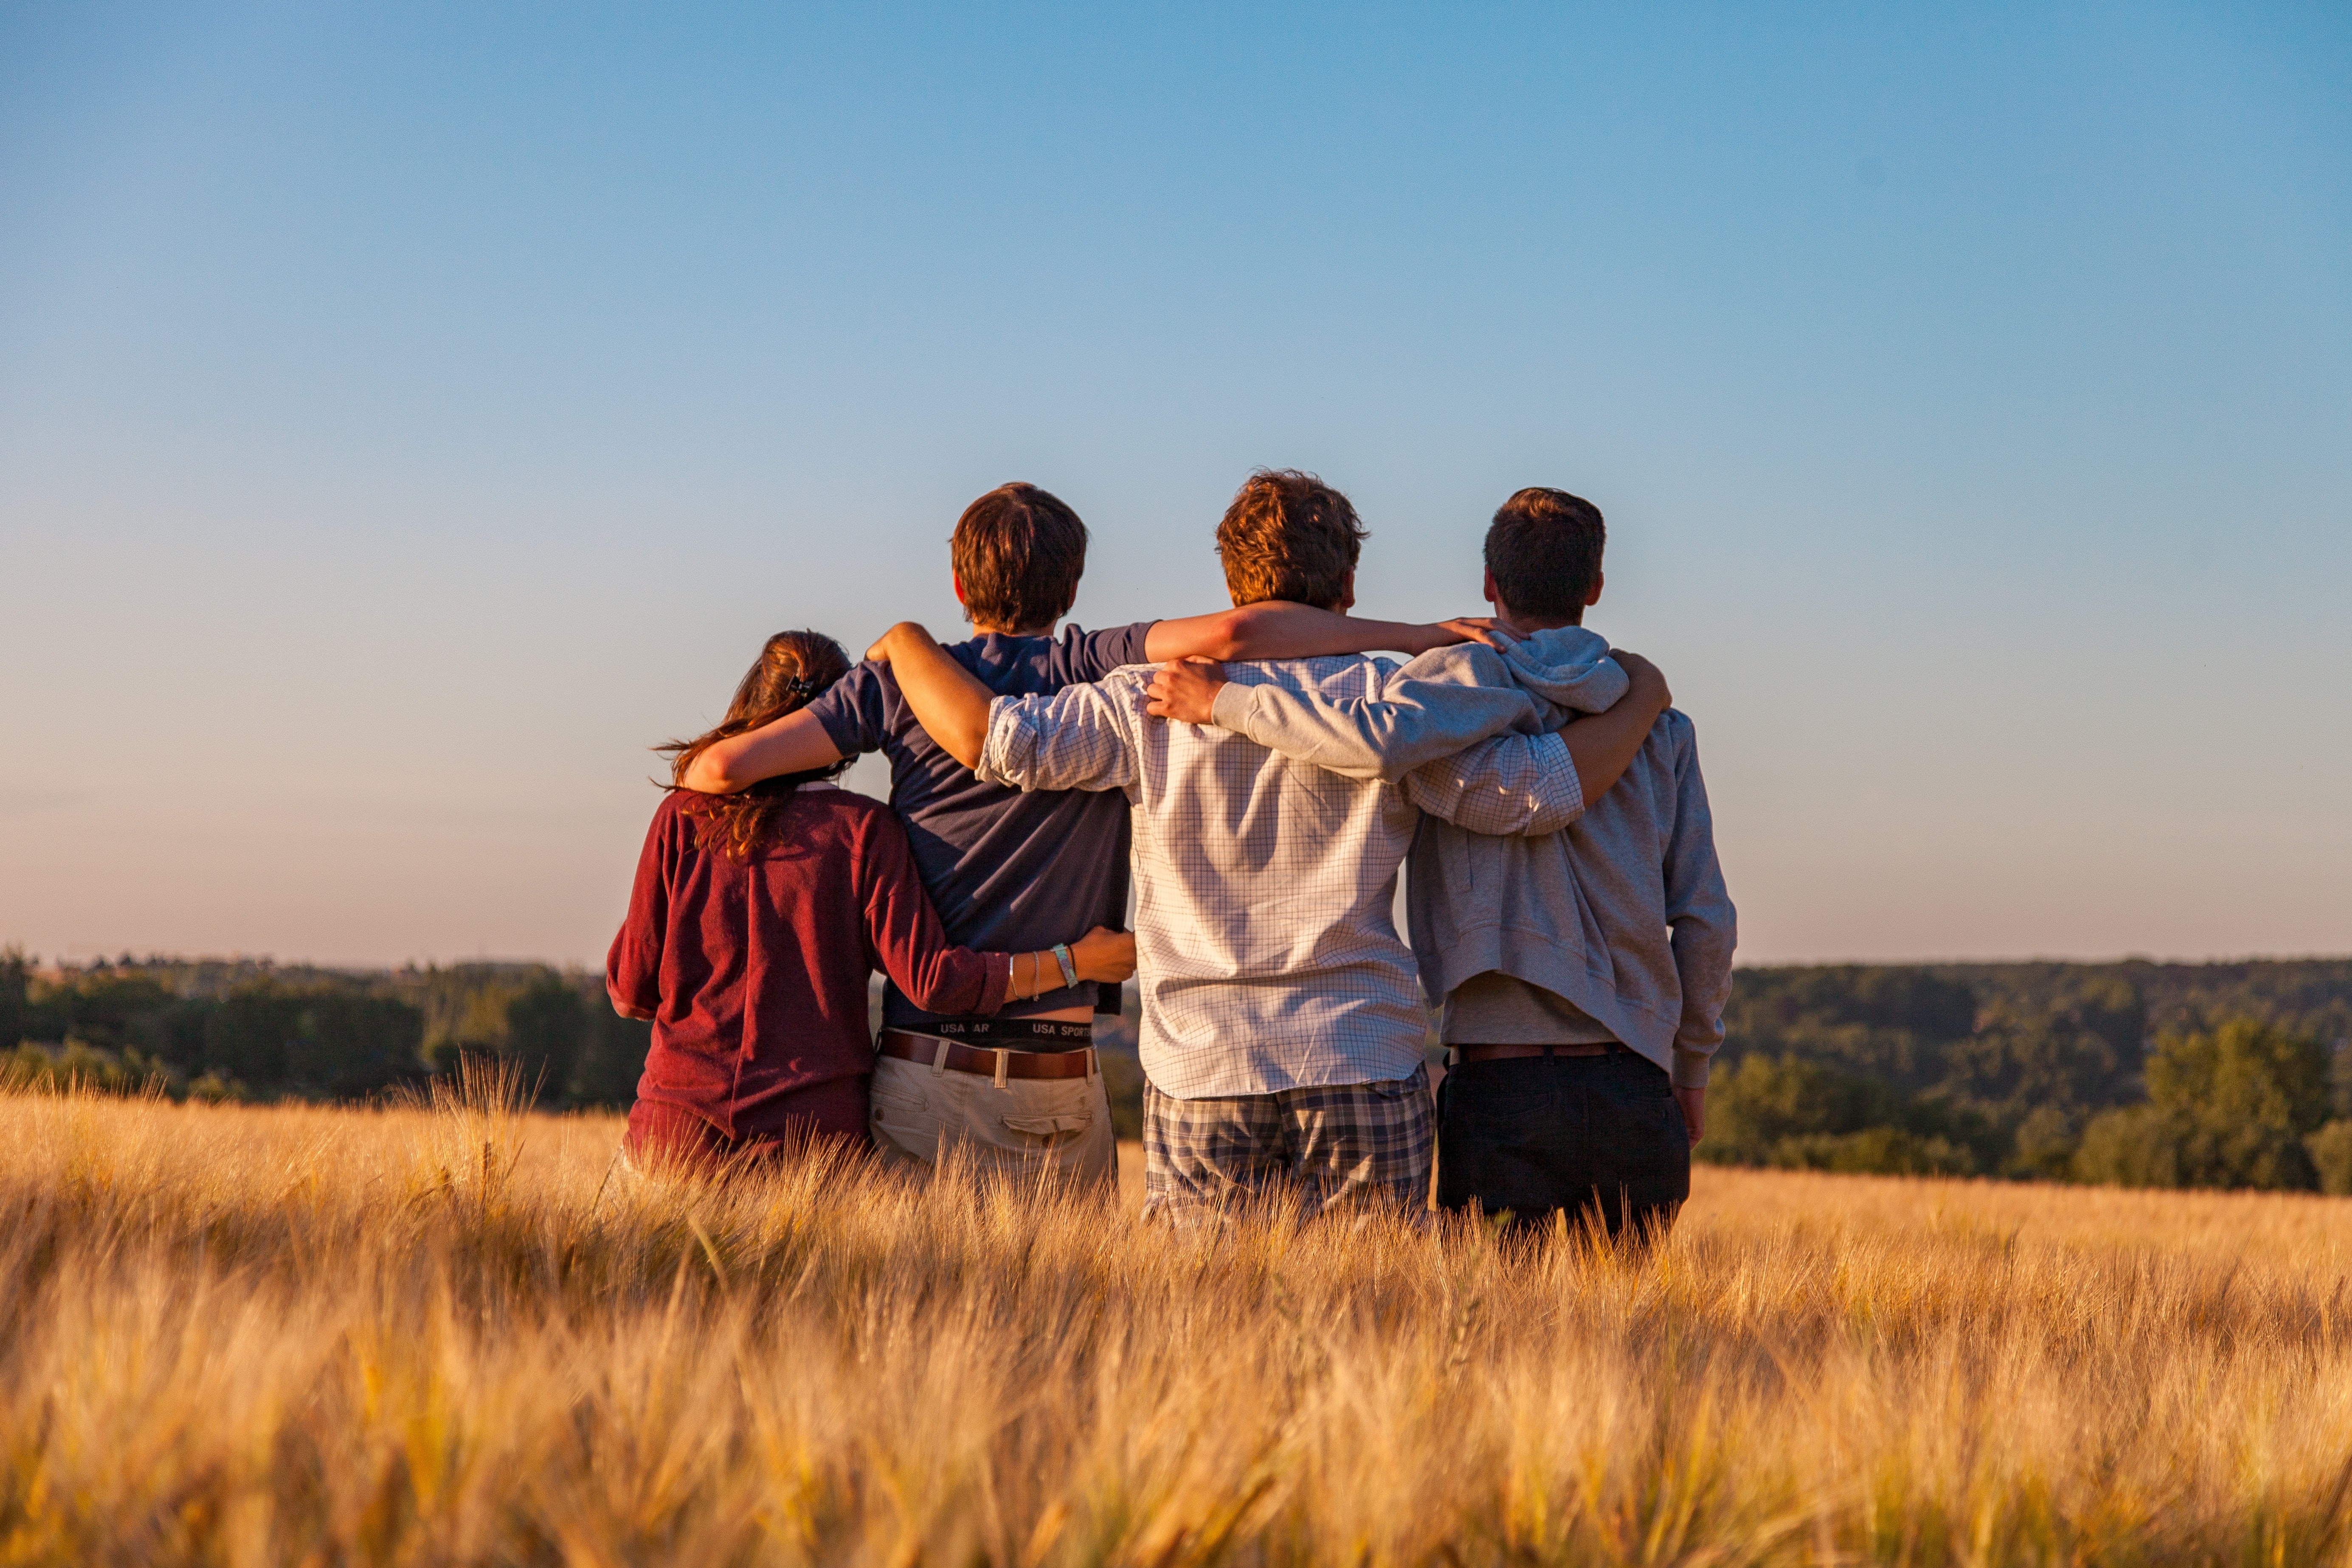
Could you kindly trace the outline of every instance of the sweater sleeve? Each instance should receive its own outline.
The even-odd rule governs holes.
[[[948,943],[935,910],[920,882],[904,829],[891,811],[871,812],[858,843],[857,875],[866,926],[870,958],[919,1009],[937,1014],[994,1014],[1005,1001],[1011,976],[1011,960],[1007,954],[978,952]]]
[[[659,984],[667,928],[671,843],[680,827],[672,797],[667,797],[651,823],[641,853],[626,916],[609,950],[606,969],[607,995],[618,1005],[638,1014],[657,1013],[661,1000]]]
[[[1682,995],[1682,1014],[1674,1044],[1673,1082],[1679,1087],[1705,1088],[1713,1057],[1723,1037],[1722,1013],[1730,994],[1737,919],[1713,842],[1711,813],[1697,758],[1694,731],[1687,718],[1677,713],[1675,754],[1675,816],[1664,865],[1665,912]]]

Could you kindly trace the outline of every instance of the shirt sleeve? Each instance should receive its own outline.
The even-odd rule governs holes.
[[[1069,627],[1055,646],[1051,673],[1057,687],[1097,682],[1118,668],[1149,662],[1146,647],[1149,633],[1155,621],[1143,621],[1118,627],[1089,633]]]
[[[1449,757],[1421,765],[1401,781],[1407,798],[1423,810],[1466,830],[1492,836],[1542,836],[1561,830],[1584,815],[1583,787],[1564,740],[1558,732],[1541,735],[1504,734]]]
[[[887,732],[885,710],[887,689],[882,668],[868,660],[855,667],[807,705],[806,710],[812,713],[843,757],[853,757],[879,749]]]
[[[917,1007],[936,1014],[993,1014],[1004,1002],[1010,981],[1010,960],[1006,954],[980,952],[949,943],[934,909],[919,879],[904,829],[893,813],[880,809],[868,815],[860,838],[857,868],[872,967],[881,968]]]
[[[1372,696],[1339,699],[1297,692],[1276,685],[1228,682],[1219,689],[1212,709],[1212,722],[1294,760],[1351,778],[1398,782],[1423,764],[1454,755],[1490,737],[1515,731],[1528,735],[1541,729],[1543,711],[1510,679],[1493,651],[1470,644],[1425,655],[1399,669],[1388,669]]]
[[[1682,1014],[1674,1044],[1673,1082],[1678,1087],[1703,1088],[1707,1084],[1711,1060],[1723,1037],[1721,1016],[1731,991],[1737,936],[1736,916],[1713,842],[1711,813],[1696,754],[1695,732],[1687,717],[1669,711],[1678,731],[1675,752],[1675,815],[1664,862],[1665,915],[1682,994]]]
[[[1055,693],[997,699],[991,706],[989,727],[976,774],[984,782],[1025,791],[1132,789],[1137,781],[1138,770],[1129,708],[1118,700],[1124,694],[1098,683],[1067,687]]]
[[[639,1014],[658,1012],[661,1000],[659,983],[667,927],[671,843],[681,826],[671,796],[667,796],[649,826],[639,860],[626,916],[607,953],[606,979],[609,998]]]

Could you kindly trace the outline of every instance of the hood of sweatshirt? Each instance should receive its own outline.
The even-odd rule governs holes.
[[[1509,644],[1501,656],[1520,688],[1561,710],[1553,716],[1555,722],[1564,722],[1578,713],[1605,711],[1630,689],[1630,679],[1610,655],[1610,644],[1598,634],[1582,626],[1571,626],[1538,631]]]

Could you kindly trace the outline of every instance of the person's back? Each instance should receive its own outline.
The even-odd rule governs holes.
[[[1152,669],[1125,669],[1095,685],[988,706],[978,774],[1023,788],[1118,790],[1135,805],[1139,968],[1144,975],[1146,1211],[1184,1219],[1279,1185],[1297,1194],[1308,1215],[1344,1204],[1417,1208],[1426,1202],[1430,1131],[1423,1014],[1409,952],[1392,928],[1395,875],[1412,837],[1417,810],[1395,784],[1342,779],[1220,731],[1164,723],[1149,717]],[[1348,609],[1362,530],[1345,498],[1306,474],[1255,475],[1219,524],[1219,549],[1236,605],[1278,598]],[[1515,775],[1485,790],[1498,816],[1516,812],[1517,831],[1548,807],[1563,822],[1582,805],[1574,771],[1555,737],[1517,737]],[[1347,657],[1234,666],[1233,680],[1326,703],[1360,700],[1394,669],[1384,660]],[[939,695],[943,714],[970,703],[951,678]]]
[[[935,742],[913,717],[887,664],[868,660],[809,706],[844,756],[879,750],[891,766],[890,805],[905,825],[919,873],[951,942],[966,946],[1009,951],[1049,948],[1094,925],[1124,926],[1129,892],[1129,816],[1118,800],[1086,791],[1025,793],[982,781]],[[984,632],[946,650],[992,692],[1007,698],[1057,691],[1141,659],[1149,622],[1100,632],[1066,628],[1058,637]],[[1061,987],[1005,1009],[1006,1019],[1118,1012],[1117,987]],[[885,992],[885,1023],[919,1030],[952,1016],[922,1007],[894,984]]]
[[[1570,826],[1545,836],[1493,836],[1432,816],[1412,849],[1407,899],[1423,990],[1443,1001],[1439,1037],[1458,1057],[1444,1089],[1440,1201],[1537,1215],[1563,1208],[1594,1212],[1614,1230],[1630,1219],[1654,1229],[1667,1222],[1687,1189],[1687,1163],[1730,982],[1736,919],[1714,851],[1710,815],[1690,719],[1671,708],[1655,720],[1622,775]],[[1502,655],[1483,647],[1434,650],[1404,666],[1371,701],[1342,704],[1267,691],[1217,696],[1214,721],[1289,755],[1356,776],[1404,776],[1456,746],[1447,711],[1465,703],[1486,709],[1496,688],[1527,693],[1547,731],[1612,705],[1624,689],[1602,638],[1574,623],[1600,593],[1601,518],[1588,503],[1552,490],[1515,495],[1488,535],[1489,590],[1503,624],[1526,634]]]
[[[983,1017],[1036,992],[1055,965],[1053,952],[982,952],[949,943],[918,877],[905,830],[886,805],[804,773],[725,796],[673,786],[657,808],[645,841],[627,915],[607,957],[607,989],[619,1011],[653,1021],[653,1037],[630,1120],[630,1148],[698,1157],[773,1151],[792,1133],[865,1147],[869,1134],[866,978],[878,966],[917,1005]],[[695,742],[672,743],[678,775],[709,745],[793,711],[841,676],[847,662],[832,639],[806,632],[777,634],[744,679],[721,725]],[[1075,945],[1071,962],[1090,980],[1131,973],[1131,942],[1098,929]]]
[[[992,1011],[1005,976],[990,977],[983,956],[946,945],[913,883],[904,832],[881,803],[824,784],[801,785],[769,830],[740,857],[713,838],[709,798],[679,790],[665,796],[648,832],[630,912],[607,957],[608,989],[634,1013],[651,1015],[654,1034],[636,1095],[641,1108],[666,1107],[702,1121],[730,1144],[774,1143],[798,1121],[812,1133],[865,1142],[872,1054],[866,1033],[866,981],[877,955],[928,1002],[961,1010]],[[876,931],[888,934],[887,952],[876,953]],[[643,1108],[634,1120],[641,1124],[657,1112]]]
[[[1154,1087],[1179,1099],[1264,1093],[1310,1084],[1406,1078],[1420,1062],[1426,1026],[1410,949],[1392,925],[1396,875],[1412,843],[1418,813],[1394,784],[1348,779],[1284,758],[1240,734],[1151,720],[1146,712],[1152,668],[1128,668],[1054,701],[1006,705],[980,764],[982,777],[1029,782],[1040,789],[1085,788],[1134,807],[1143,1068]],[[1370,696],[1395,666],[1376,658],[1340,657],[1231,665],[1229,679],[1341,701]]]
[[[955,942],[997,948],[1051,948],[1093,925],[1124,924],[1130,858],[1128,812],[1118,796],[1083,791],[1019,792],[977,777],[914,718],[886,651],[911,623],[886,634],[868,660],[803,711],[708,752],[686,782],[713,792],[880,749],[892,764],[891,804],[906,826],[925,885]],[[1036,697],[1103,678],[1120,666],[1191,654],[1323,653],[1377,646],[1423,647],[1460,639],[1463,628],[1365,623],[1301,605],[1273,604],[1093,633],[1052,630],[1074,605],[1088,541],[1086,528],[1068,505],[1034,486],[1014,482],[985,494],[965,510],[950,540],[956,593],[979,635],[945,651],[922,633],[920,642],[991,697]],[[946,1141],[972,1144],[987,1162],[1116,1180],[1109,1113],[1090,1049],[1093,1013],[1118,1011],[1117,988],[1070,984],[988,1018],[939,1013],[894,986],[886,993],[875,1096],[891,1118],[876,1123],[886,1158],[928,1164]],[[1072,1110],[1067,1082],[1091,1087],[1091,1101]]]

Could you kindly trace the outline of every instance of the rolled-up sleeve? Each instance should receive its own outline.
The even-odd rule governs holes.
[[[1414,770],[1402,781],[1406,797],[1421,809],[1468,831],[1493,836],[1540,836],[1560,831],[1584,815],[1583,787],[1563,737],[1556,733],[1538,735],[1502,735]]]
[[[990,722],[976,774],[982,781],[1024,791],[1127,789],[1134,784],[1137,771],[1132,734],[1125,709],[1101,683],[1067,687],[1055,693],[997,699],[991,705]]]

